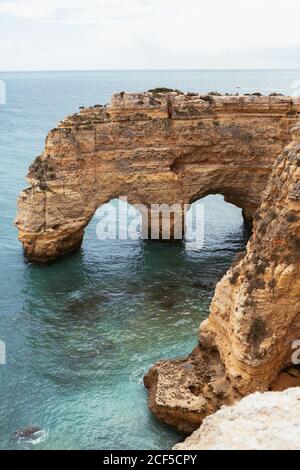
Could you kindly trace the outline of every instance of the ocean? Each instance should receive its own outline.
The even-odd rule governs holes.
[[[168,449],[183,437],[153,417],[147,408],[147,397],[142,380],[149,367],[157,360],[187,355],[197,343],[197,333],[200,322],[207,317],[215,285],[227,269],[236,253],[244,248],[247,240],[240,209],[224,202],[222,195],[209,196],[198,203],[205,204],[205,242],[203,248],[192,248],[186,243],[172,244],[143,242],[139,240],[99,240],[96,235],[97,220],[93,219],[87,229],[82,249],[74,255],[48,266],[35,266],[25,261],[14,223],[18,193],[26,186],[25,176],[30,163],[42,152],[46,135],[64,116],[78,111],[78,107],[107,103],[115,91],[144,91],[159,85],[189,91],[207,92],[212,91],[248,93],[259,91],[266,94],[273,92],[291,94],[296,90],[300,71],[121,71],[0,73],[0,78],[6,85],[6,105],[0,105],[0,339],[6,346],[6,365],[0,365],[0,449]],[[17,440],[12,433],[29,425],[41,427],[42,431],[39,440]]]

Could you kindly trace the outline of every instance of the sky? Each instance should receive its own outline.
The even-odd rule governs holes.
[[[258,68],[300,69],[300,37],[299,30],[300,0],[106,0],[0,0],[0,70],[86,70],[119,69],[248,69]]]

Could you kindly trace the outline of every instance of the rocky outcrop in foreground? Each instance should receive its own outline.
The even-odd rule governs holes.
[[[225,407],[203,421],[201,427],[182,443],[175,445],[174,450],[300,450],[300,388],[296,388],[281,392],[272,392],[251,394],[232,407]]]
[[[261,202],[261,194],[265,186],[275,159],[290,140],[289,130],[296,122],[300,109],[300,99],[281,96],[230,96],[204,95],[192,93],[185,95],[179,92],[160,92],[156,91],[144,93],[119,93],[113,96],[111,105],[81,109],[79,113],[65,118],[56,128],[49,132],[43,153],[31,165],[27,179],[30,186],[20,194],[16,222],[27,259],[34,262],[47,263],[76,250],[81,246],[85,229],[98,207],[120,196],[126,196],[130,205],[143,204],[146,208],[146,214],[142,214],[144,226],[150,219],[147,208],[152,204],[189,204],[209,194],[221,193],[226,200],[242,208],[245,220],[250,226],[254,215]]]
[[[210,310],[209,318],[200,325],[199,345],[187,359],[172,361],[161,361],[153,367],[145,378],[145,384],[149,391],[149,404],[151,409],[159,418],[185,432],[190,432],[197,428],[205,417],[215,411],[223,404],[229,405],[244,396],[256,391],[281,390],[290,385],[300,385],[300,378],[289,373],[289,368],[292,364],[293,342],[300,339],[300,124],[292,130],[293,139],[276,161],[266,189],[263,194],[262,203],[254,218],[253,234],[246,251],[234,264],[217,286]]]

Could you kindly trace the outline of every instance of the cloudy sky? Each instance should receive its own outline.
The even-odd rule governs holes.
[[[300,37],[299,30],[300,0],[119,0],[0,0],[0,70],[122,69],[247,68],[300,68]]]

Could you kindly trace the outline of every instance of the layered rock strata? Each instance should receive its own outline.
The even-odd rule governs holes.
[[[287,146],[276,161],[267,186],[263,194],[262,203],[254,218],[253,234],[247,246],[246,252],[237,260],[217,286],[208,319],[201,324],[199,334],[199,345],[187,359],[173,361],[161,361],[153,367],[145,378],[145,384],[149,391],[149,407],[159,418],[185,432],[190,432],[200,425],[204,417],[217,410],[221,404],[231,404],[240,398],[255,391],[281,390],[289,386],[300,385],[300,375],[294,373],[295,347],[299,349],[300,331],[300,124],[292,130],[293,142]]]
[[[280,96],[220,96],[193,94],[147,92],[136,94],[121,93],[114,95],[109,106],[93,106],[66,118],[47,135],[44,151],[30,167],[27,179],[30,186],[20,194],[18,213],[16,222],[26,255],[32,262],[50,262],[81,247],[85,228],[98,207],[116,197],[125,196],[132,205],[142,204],[149,208],[153,204],[190,204],[196,200],[209,194],[222,193],[226,200],[242,208],[246,222],[251,224],[254,214],[261,202],[261,196],[275,159],[290,140],[289,130],[295,122],[300,111],[299,99]],[[147,225],[150,218],[147,213]]]

